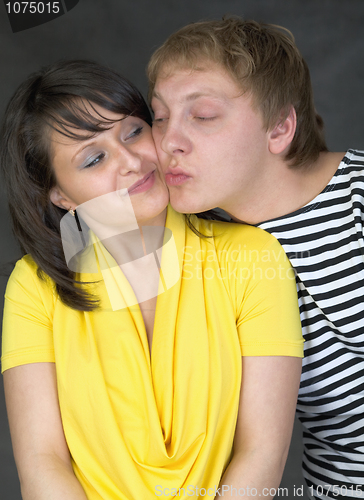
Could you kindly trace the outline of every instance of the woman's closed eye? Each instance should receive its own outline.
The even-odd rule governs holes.
[[[126,142],[127,140],[135,138],[139,136],[143,131],[144,126],[139,126],[133,130],[130,134],[125,137]]]
[[[90,168],[95,166],[101,163],[104,159],[106,155],[103,151],[95,157],[92,157],[86,161],[82,168]],[[132,140],[136,138],[141,134],[143,130],[143,126],[138,126],[129,133],[123,140],[126,142],[130,140]]]
[[[84,166],[83,168],[89,168],[94,166],[100,163],[104,159],[105,155],[105,153],[100,153],[99,155],[94,158],[90,160],[87,160],[87,162]]]

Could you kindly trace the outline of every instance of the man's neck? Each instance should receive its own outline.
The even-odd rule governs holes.
[[[314,199],[327,185],[335,173],[345,153],[321,153],[317,161],[312,165],[300,168],[290,168],[284,163],[274,166],[274,178],[267,177],[261,184],[259,190],[261,192],[250,193],[250,196],[242,196],[240,200],[234,205],[224,208],[235,221],[251,224],[258,224],[262,222],[286,215],[300,209]]]

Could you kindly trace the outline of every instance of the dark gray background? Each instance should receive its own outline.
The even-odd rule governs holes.
[[[364,68],[364,0],[122,0],[80,0],[79,4],[70,12],[59,18],[48,23],[16,34],[12,34],[4,5],[0,5],[0,114],[2,115],[7,102],[16,88],[27,75],[44,65],[63,58],[90,58],[113,67],[124,74],[146,94],[147,84],[144,69],[152,52],[169,34],[185,24],[203,19],[220,18],[225,14],[237,14],[249,19],[283,25],[291,30],[310,68],[315,92],[316,107],[325,120],[328,145],[331,150],[343,151],[350,147],[364,148],[364,103],[363,90]],[[19,500],[20,496],[17,477],[12,455],[2,388],[0,383],[0,498],[6,500]],[[295,498],[294,487],[300,487],[303,483],[300,468],[301,445],[299,424],[297,423],[282,484],[290,490],[287,498]],[[0,264],[6,263],[19,255],[16,244],[11,234],[4,195],[1,191],[0,207],[1,223]],[[6,278],[0,280],[0,298],[3,296]]]

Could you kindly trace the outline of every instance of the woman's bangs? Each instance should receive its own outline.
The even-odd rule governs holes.
[[[109,129],[117,120],[112,120],[104,116],[96,109],[94,104],[90,101],[81,100],[70,100],[56,111],[49,114],[48,125],[57,132],[69,138],[77,140],[86,140],[92,137],[96,134]],[[125,119],[124,115],[120,120]],[[85,135],[85,131],[90,133]],[[84,133],[77,133],[81,131]]]

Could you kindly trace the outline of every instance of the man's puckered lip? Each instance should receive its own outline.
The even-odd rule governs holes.
[[[172,168],[168,168],[166,172],[164,172],[164,175],[183,175],[187,177],[191,177],[191,175],[187,172],[182,169],[182,168],[177,166],[177,167]]]

